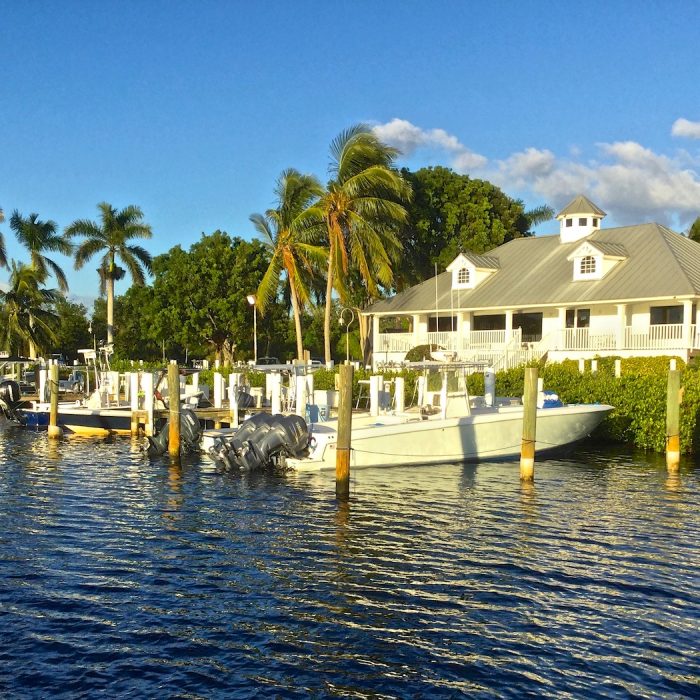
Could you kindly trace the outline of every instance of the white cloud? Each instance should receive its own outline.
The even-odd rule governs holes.
[[[419,151],[427,151],[432,164],[445,164],[460,172],[489,180],[513,196],[521,197],[533,205],[547,203],[556,209],[562,207],[575,195],[583,193],[608,212],[615,225],[635,224],[647,221],[655,221],[677,228],[684,228],[700,214],[700,157],[681,150],[671,155],[660,154],[634,141],[595,144],[594,157],[587,156],[580,145],[570,148],[567,155],[560,157],[550,150],[529,147],[494,162],[468,148],[455,136],[442,129],[422,129],[405,120],[394,119],[386,124],[374,126],[375,133],[383,140],[400,149],[408,159]],[[673,134],[700,138],[700,124],[680,119],[673,125]]]
[[[693,122],[683,118],[679,118],[673,124],[671,132],[673,136],[683,137],[695,139],[700,139],[700,122]]]
[[[373,131],[382,141],[399,149],[405,157],[410,157],[420,149],[444,151],[450,154],[450,165],[459,172],[466,172],[472,169],[483,167],[487,161],[485,157],[470,150],[461,143],[458,138],[439,128],[424,130],[405,120],[395,118],[387,123],[374,126]]]

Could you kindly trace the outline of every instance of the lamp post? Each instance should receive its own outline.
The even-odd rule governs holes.
[[[257,349],[257,316],[256,303],[257,299],[255,294],[247,295],[247,300],[249,304],[253,307],[254,317],[254,363],[257,365],[258,354]]]

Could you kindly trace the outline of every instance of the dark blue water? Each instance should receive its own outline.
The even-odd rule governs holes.
[[[349,505],[335,503],[333,474],[238,476],[220,473],[202,457],[177,468],[147,460],[128,439],[111,442],[67,440],[51,446],[45,435],[11,430],[0,435],[0,693],[7,698],[156,698],[341,697],[371,698],[534,697],[698,697],[700,681],[700,470],[687,463],[678,478],[668,478],[663,460],[655,456],[581,452],[573,459],[538,461],[534,488],[520,486],[517,463],[360,471],[355,475]]]

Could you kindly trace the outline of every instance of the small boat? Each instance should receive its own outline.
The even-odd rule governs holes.
[[[421,465],[516,458],[520,455],[524,409],[520,399],[495,397],[494,384],[489,387],[484,397],[470,397],[467,390],[466,373],[474,370],[474,365],[455,363],[422,363],[424,369],[436,369],[443,375],[440,390],[429,391],[425,389],[417,407],[412,410],[395,412],[352,414],[351,467],[375,467]],[[540,392],[537,412],[536,451],[540,453],[568,446],[588,436],[614,407],[597,404],[564,404],[550,392]],[[267,461],[257,460],[256,465],[274,464],[301,470],[335,469],[338,432],[337,419],[313,423],[308,430],[308,442],[299,450],[297,435],[286,444],[278,445]],[[243,447],[249,451],[256,446],[255,431],[245,439],[221,438],[208,452],[220,464],[237,466],[241,464]]]

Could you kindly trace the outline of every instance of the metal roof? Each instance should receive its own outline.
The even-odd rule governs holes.
[[[549,305],[576,305],[599,302],[619,303],[631,300],[700,295],[700,245],[658,224],[648,224],[599,230],[584,239],[569,243],[560,243],[559,235],[521,238],[509,242],[489,252],[500,262],[500,268],[473,289],[452,290],[452,273],[444,272],[389,299],[381,300],[368,307],[364,313],[399,314],[429,312],[450,309],[470,310],[533,307]],[[600,280],[573,281],[573,263],[566,259],[586,239],[604,252],[618,256],[623,250],[626,257],[620,261]]]
[[[606,213],[594,204],[587,198],[583,195],[578,195],[557,214],[556,218],[558,219],[567,215],[582,214],[593,214],[602,217],[606,216]]]

